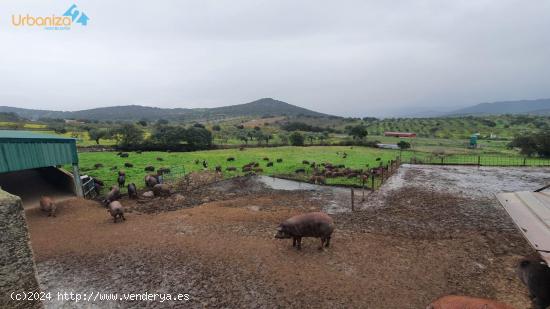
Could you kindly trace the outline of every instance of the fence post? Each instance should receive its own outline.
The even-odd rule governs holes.
[[[375,190],[375,180],[374,171],[371,175],[372,190]]]
[[[526,157],[524,157],[523,160],[523,166],[526,166]]]
[[[477,165],[480,166],[481,165],[480,162],[480,156],[478,155]]]
[[[362,181],[362,197],[361,201],[363,202],[365,199],[365,177],[363,176],[361,177]]]
[[[352,186],[351,191],[351,209],[353,213],[354,210],[354,189]]]
[[[441,165],[445,164],[444,163],[444,156],[442,156],[441,159]]]

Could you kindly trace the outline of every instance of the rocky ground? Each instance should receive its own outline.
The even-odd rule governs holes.
[[[92,293],[188,293],[191,299],[185,302],[97,301],[88,302],[54,301],[45,303],[47,307],[116,308],[146,307],[151,308],[181,307],[200,308],[279,308],[283,307],[324,308],[423,308],[432,300],[442,295],[457,294],[493,298],[520,308],[529,308],[528,295],[513,271],[520,256],[533,252],[492,195],[500,190],[532,189],[550,179],[550,170],[494,169],[474,170],[463,168],[404,166],[380,191],[367,195],[365,202],[358,204],[359,210],[350,213],[348,197],[322,188],[309,187],[305,190],[276,190],[257,178],[242,178],[220,182],[214,175],[198,175],[186,183],[175,184],[172,197],[121,201],[127,210],[126,222],[115,224],[99,202],[75,199],[62,202],[57,218],[48,218],[36,209],[27,209],[27,218],[40,281],[43,291]],[[273,238],[277,224],[292,215],[315,210],[327,210],[327,204],[342,204],[333,215],[337,227],[331,249],[317,251],[318,239],[305,239],[302,251],[293,250],[290,240],[282,241]]]

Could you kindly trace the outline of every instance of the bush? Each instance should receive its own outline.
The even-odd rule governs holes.
[[[204,128],[194,126],[186,130],[185,135],[185,139],[192,149],[196,150],[207,149],[211,147],[212,143],[212,133]]]
[[[544,130],[537,133],[529,134],[520,136],[516,136],[508,145],[508,147],[513,148],[519,148],[522,155],[530,156],[537,155],[543,157],[550,157],[550,130]]]
[[[326,128],[315,126],[310,125],[302,122],[289,122],[289,123],[282,125],[281,128],[282,129],[289,132],[294,131],[318,132],[326,132],[335,133],[335,130],[332,128]]]
[[[400,149],[403,150],[411,148],[411,144],[409,142],[403,141],[401,141],[397,144]]]
[[[360,124],[360,125],[353,126],[349,126],[346,128],[348,133],[354,140],[357,139],[361,140],[365,138],[368,134],[367,129],[365,125]]]
[[[303,146],[304,144],[304,137],[301,133],[297,132],[293,132],[289,137],[290,142],[292,146]]]
[[[131,148],[142,143],[143,139],[144,132],[139,127],[132,123],[126,123],[121,126],[117,131],[120,136],[119,146],[123,148]]]

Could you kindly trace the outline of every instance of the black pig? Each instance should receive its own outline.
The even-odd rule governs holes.
[[[301,214],[290,218],[283,222],[278,226],[275,238],[282,239],[293,238],[293,246],[300,250],[301,248],[301,237],[317,237],[321,239],[321,244],[319,248],[321,251],[325,247],[329,246],[332,233],[334,229],[334,226],[332,218],[326,214],[321,212],[313,212],[311,213]]]
[[[539,256],[530,256],[522,259],[519,263],[517,269],[519,277],[523,283],[527,286],[532,301],[535,309],[544,309],[550,306],[550,269],[546,263]]]

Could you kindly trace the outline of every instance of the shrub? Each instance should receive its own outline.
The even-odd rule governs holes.
[[[303,146],[304,144],[304,137],[301,133],[297,132],[293,132],[289,137],[290,142],[292,146]]]
[[[400,149],[403,150],[411,148],[411,146],[409,142],[403,141],[401,141],[397,144]]]

